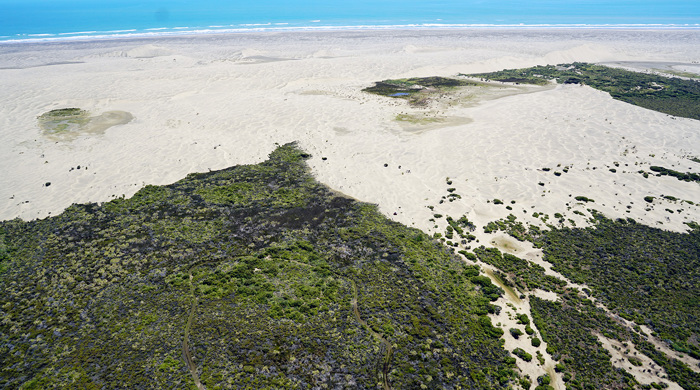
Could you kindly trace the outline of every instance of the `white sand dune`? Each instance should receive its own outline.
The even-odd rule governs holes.
[[[499,31],[381,32],[268,34],[192,38],[33,45],[1,47],[0,64],[20,68],[0,70],[0,77],[5,87],[1,105],[3,184],[0,189],[0,218],[37,218],[58,212],[74,202],[105,201],[120,195],[130,196],[146,183],[167,184],[189,173],[260,161],[279,143],[297,141],[316,156],[310,163],[318,179],[356,198],[379,204],[382,211],[400,221],[430,231],[428,204],[450,214],[466,214],[478,224],[506,216],[510,211],[485,201],[495,198],[516,202],[511,212],[527,221],[532,212],[561,213],[581,224],[585,218],[565,212],[593,207],[613,217],[633,217],[651,225],[681,230],[687,220],[697,220],[698,206],[657,202],[649,212],[643,196],[671,195],[683,200],[700,201],[697,185],[666,177],[646,179],[636,172],[652,163],[697,172],[698,165],[683,157],[700,155],[699,122],[678,119],[613,100],[607,94],[584,87],[566,86],[482,102],[438,107],[436,112],[410,108],[401,101],[369,95],[360,90],[377,80],[399,77],[455,74],[561,62],[622,60],[691,62],[699,57],[697,32],[540,31]],[[72,141],[58,143],[41,135],[35,117],[51,109],[76,106],[96,114],[106,111],[126,111],[135,117],[129,124],[111,127],[104,136],[87,134]],[[439,205],[449,175],[462,198],[459,202]],[[438,118],[428,124],[408,124],[394,120],[400,114],[419,116],[427,114]],[[572,200],[580,194],[596,200],[588,206]],[[566,165],[570,171],[556,178],[552,172]],[[32,63],[83,62],[27,67]],[[608,171],[617,162],[617,174]],[[116,51],[129,55],[111,57]]]
[[[570,61],[670,61],[690,64],[700,56],[697,31],[558,31],[469,30],[465,31],[294,33],[1,46],[0,68],[0,78],[4,87],[0,119],[3,176],[0,188],[0,218],[38,218],[57,213],[74,202],[107,201],[116,196],[131,195],[146,183],[165,184],[184,177],[187,173],[261,161],[279,143],[295,141],[315,155],[310,164],[319,180],[356,198],[379,204],[382,211],[399,221],[431,231],[429,204],[444,214],[465,215],[480,224],[514,213],[521,219],[533,221],[532,212],[561,213],[581,224],[585,218],[571,212],[593,207],[613,217],[632,217],[654,226],[682,230],[684,221],[698,220],[698,206],[658,200],[649,211],[643,196],[671,195],[682,200],[700,201],[697,185],[666,177],[645,179],[637,171],[654,164],[695,172],[700,166],[684,157],[700,155],[699,122],[678,119],[613,100],[607,94],[584,87],[564,86],[482,102],[438,107],[436,111],[410,108],[401,101],[369,95],[359,90],[377,80],[399,77],[455,74]],[[104,135],[88,134],[66,143],[42,136],[35,117],[49,110],[64,107],[81,107],[95,115],[107,111],[127,111],[135,117],[128,124],[111,127]],[[399,114],[432,115],[439,119],[423,126],[394,120]],[[447,175],[463,199],[453,203],[437,204],[445,192]],[[516,202],[512,211],[485,201],[495,198]],[[594,204],[582,204],[572,199],[580,194],[596,200]],[[558,177],[551,173],[566,165],[570,171]],[[617,162],[617,174],[608,171]]]

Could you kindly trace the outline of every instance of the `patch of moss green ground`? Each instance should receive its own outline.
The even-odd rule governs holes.
[[[360,203],[333,192],[313,179],[304,160],[307,156],[291,144],[275,150],[266,162],[193,175],[169,186],[146,186],[130,199],[117,199],[108,203],[73,205],[58,216],[29,222],[17,220],[1,222],[0,325],[0,388],[154,388],[193,388],[194,383],[183,358],[182,341],[192,302],[196,302],[188,343],[200,380],[208,388],[380,388],[387,385],[383,380],[386,349],[372,331],[393,344],[386,378],[391,388],[507,388],[515,379],[513,360],[500,344],[501,330],[492,326],[487,313],[496,309],[489,301],[498,297],[501,290],[479,277],[477,267],[467,266],[421,232],[388,220],[372,205]],[[361,324],[353,312],[353,283],[357,286],[357,311],[371,330]]]
[[[52,110],[43,114],[37,118],[40,126],[46,133],[51,134],[60,133],[70,129],[85,125],[89,120],[89,114],[87,111],[77,108],[64,108]]]

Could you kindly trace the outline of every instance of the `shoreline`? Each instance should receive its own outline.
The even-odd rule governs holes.
[[[25,37],[17,39],[4,39],[12,36],[0,36],[0,47],[7,45],[35,44],[40,43],[102,41],[139,39],[186,38],[203,37],[215,35],[262,34],[317,32],[324,33],[361,31],[365,32],[408,31],[461,31],[475,30],[479,31],[490,30],[567,30],[626,31],[700,31],[700,24],[543,24],[438,24],[379,25],[349,25],[335,26],[331,25],[315,26],[310,25],[289,27],[280,26],[266,27],[252,27],[244,25],[239,26],[175,27],[152,28],[141,30],[135,29],[108,31],[69,32],[55,33],[19,34]]]

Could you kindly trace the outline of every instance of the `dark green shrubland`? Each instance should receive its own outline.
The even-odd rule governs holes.
[[[489,80],[544,85],[555,79],[559,84],[573,84],[586,85],[607,92],[615,99],[671,115],[696,119],[700,119],[700,83],[696,80],[687,80],[675,77],[667,77],[659,75],[631,71],[623,69],[578,62],[570,64],[551,65],[520,69],[510,69],[496,72],[468,75]]]
[[[468,266],[420,231],[387,220],[372,205],[356,202],[333,192],[313,180],[303,159],[307,156],[290,144],[277,149],[267,162],[194,175],[168,186],[146,186],[131,198],[100,204],[73,205],[58,216],[29,222],[17,220],[0,223],[0,311],[0,359],[3,369],[0,388],[186,388],[194,384],[183,357],[184,330],[191,314],[188,343],[199,378],[207,388],[293,388],[330,387],[457,388],[507,388],[516,377],[512,359],[500,344],[503,331],[493,326],[487,315],[497,309],[491,303],[503,292],[479,274],[478,266]]]

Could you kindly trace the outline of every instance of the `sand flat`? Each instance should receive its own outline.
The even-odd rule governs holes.
[[[645,178],[636,172],[653,164],[696,173],[700,166],[686,157],[700,155],[700,122],[657,113],[616,101],[600,91],[578,86],[558,86],[540,91],[430,108],[439,121],[426,123],[425,129],[396,120],[399,115],[420,113],[399,100],[370,95],[360,90],[375,81],[401,77],[444,76],[574,61],[604,62],[627,61],[691,64],[700,57],[700,31],[613,31],[553,30],[501,30],[383,31],[276,33],[0,46],[0,82],[5,86],[0,105],[0,218],[34,219],[57,213],[74,202],[103,202],[122,195],[129,196],[146,184],[168,184],[191,173],[262,161],[277,143],[296,141],[315,156],[309,163],[320,181],[353,197],[378,204],[383,212],[399,221],[431,232],[442,230],[433,228],[429,204],[444,215],[467,215],[479,225],[512,213],[524,221],[536,222],[532,212],[561,213],[579,225],[584,223],[591,206],[613,217],[632,217],[653,226],[683,231],[685,221],[699,220],[700,208],[687,203],[659,200],[662,194],[700,203],[699,186],[666,177]],[[93,113],[117,111],[133,114],[133,120],[63,142],[43,136],[35,118],[49,110],[75,106]],[[461,200],[438,204],[446,189],[445,177],[451,177]],[[486,201],[496,198],[516,202],[510,210]],[[582,204],[573,199],[581,194],[595,200],[594,204]],[[657,202],[648,206],[642,198],[655,195]],[[567,166],[568,174],[552,175]],[[273,57],[276,61],[249,60]]]

